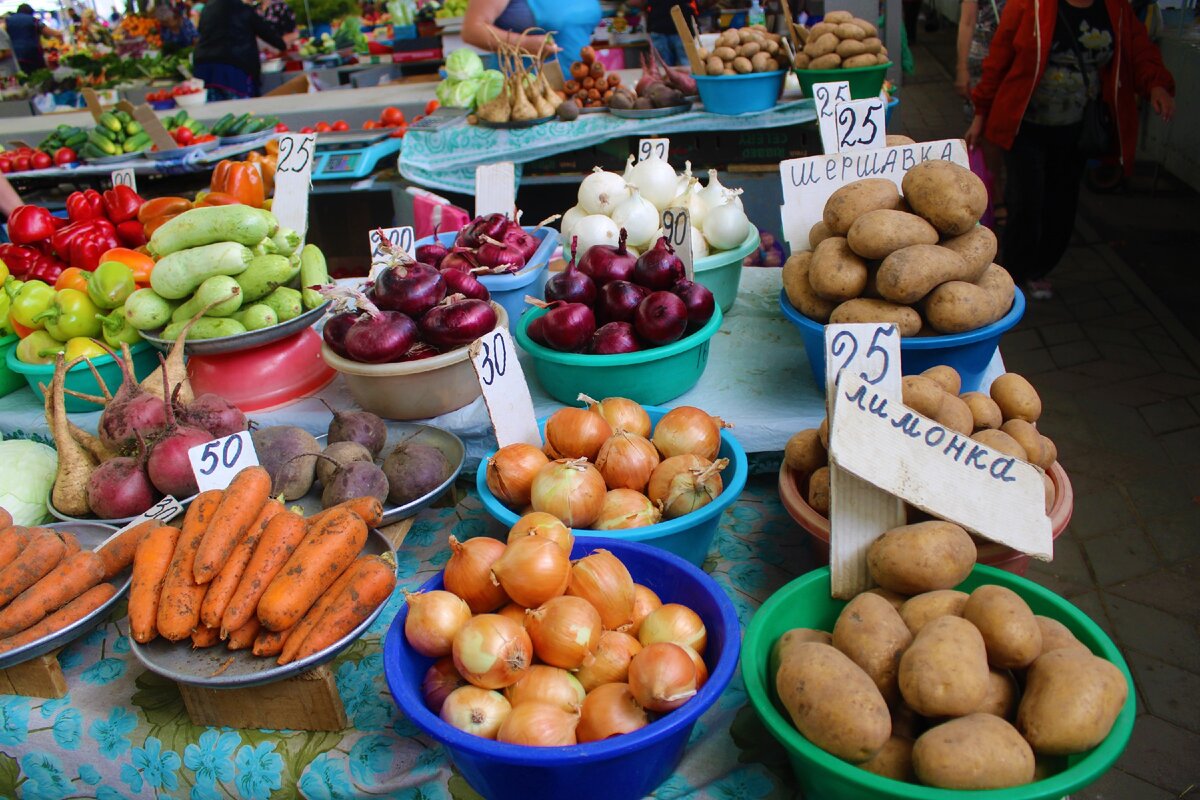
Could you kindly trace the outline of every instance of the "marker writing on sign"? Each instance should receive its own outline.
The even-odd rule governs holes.
[[[414,229],[409,226],[381,229],[372,229],[369,234],[369,242],[372,264],[385,259],[385,242],[391,250],[407,253],[410,257],[414,255]]]
[[[838,104],[835,113],[835,118],[839,141],[838,146],[839,151],[859,149],[875,149],[883,147],[886,141],[885,122],[885,107],[882,100],[878,97]]]
[[[669,149],[669,138],[650,138],[639,140],[638,153],[638,162],[653,159],[668,161]]]
[[[784,174],[792,187],[800,188],[828,182],[844,182],[864,178],[904,172],[919,163],[930,160],[953,161],[953,145],[950,141],[928,145],[907,145],[833,155],[811,157],[793,160]]]
[[[878,385],[888,376],[891,360],[885,340],[897,335],[895,325],[877,327],[872,336],[870,344],[862,357],[878,365],[873,377],[864,369],[858,376],[872,385]],[[842,371],[848,367],[858,353],[860,346],[858,338],[849,330],[841,330],[835,334],[830,345],[830,354],[835,358],[845,357],[835,374],[839,378]],[[892,347],[899,346],[895,343]]]

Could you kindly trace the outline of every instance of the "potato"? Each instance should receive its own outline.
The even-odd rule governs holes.
[[[935,245],[938,241],[938,233],[931,225],[919,216],[892,209],[876,209],[863,214],[854,221],[846,235],[852,250],[862,257],[872,259],[883,259],[895,251],[915,244]]]
[[[804,49],[804,53],[808,55],[815,60],[829,54],[835,54],[839,39],[836,34],[832,32],[828,32],[814,38],[811,36]]]
[[[845,22],[837,25],[835,32],[839,39],[846,40],[861,40],[867,38],[867,32],[862,28],[852,22]]]
[[[836,25],[827,21],[823,21],[816,24],[809,29],[809,36],[808,41],[812,41],[827,33],[835,33],[836,29]]]
[[[941,246],[958,253],[967,264],[972,276],[962,279],[974,281],[979,279],[988,265],[992,263],[996,256],[998,244],[995,234],[986,226],[976,225],[964,234],[944,239]]]
[[[878,54],[882,48],[882,41],[876,36],[869,36],[862,40],[865,53]],[[908,143],[915,143],[910,140]]]
[[[916,144],[915,140],[905,135],[893,134],[887,134],[885,138],[885,145],[889,147],[896,146],[911,145]],[[902,210],[910,210],[905,203]]]
[[[823,211],[823,220],[830,231],[836,236],[845,236],[854,222],[865,213],[879,209],[895,209],[899,201],[899,193],[894,183],[889,180],[873,178],[859,180],[841,187],[832,193],[826,202]]]
[[[868,37],[878,37],[878,28],[871,22],[864,19],[855,17],[850,21],[863,30]]]
[[[972,714],[941,724],[925,732],[914,744],[912,755],[914,771],[921,783],[940,788],[962,790],[995,789],[1025,785],[1034,779],[1035,761],[1032,749],[1011,724],[999,717],[988,714]]]
[[[914,740],[927,728],[926,720],[915,712],[912,708],[901,701],[891,706],[892,724],[893,735]]]
[[[740,36],[737,29],[727,29],[721,33],[716,42],[718,46],[723,46],[733,48],[740,45]]]
[[[876,65],[885,65],[890,63],[890,58],[887,54],[885,50],[876,55],[875,62],[876,60]]]
[[[987,206],[987,191],[981,179],[968,169],[948,161],[928,160],[914,166],[906,172],[902,180],[902,191],[915,213],[925,218],[943,234],[954,236],[966,233],[977,223]]]
[[[753,71],[753,66],[749,58],[742,56],[738,56],[732,61],[732,66],[735,71],[740,74],[747,74]]]
[[[800,53],[795,54],[793,64],[796,69],[805,69],[810,68],[810,57],[801,51]]]
[[[939,413],[933,418],[949,430],[960,433],[969,438],[974,430],[974,420],[971,412],[967,404],[954,394],[944,393]]]
[[[985,699],[975,711],[975,713],[985,713],[994,715],[1011,722],[1015,717],[1019,695],[1019,689],[1016,680],[1008,670],[1002,670],[992,669],[989,674],[988,690]]]
[[[835,69],[842,65],[842,58],[835,53],[831,53],[811,59],[809,68],[818,70]]]
[[[922,375],[907,375],[902,377],[902,400],[905,405],[925,416],[935,419],[939,412],[946,393],[933,379]]]
[[[819,297],[813,289],[810,280],[810,268],[813,255],[811,251],[802,251],[789,257],[784,265],[781,276],[785,292],[792,305],[805,316],[818,322],[826,323],[837,304]]]
[[[1003,423],[1000,430],[1008,434],[1021,445],[1026,452],[1028,461],[1043,469],[1047,469],[1052,465],[1053,461],[1050,448],[1045,444],[1050,440],[1038,432],[1032,424],[1021,419],[1014,418]]]
[[[1104,659],[1072,649],[1057,649],[1038,657],[1027,673],[1025,691],[1017,713],[1017,727],[1037,753],[1051,755],[1065,755],[1083,752],[1099,744],[1108,734],[1127,698],[1128,684],[1124,675],[1116,666]]]
[[[967,264],[959,254],[935,244],[913,244],[893,251],[884,258],[877,276],[878,288],[883,297],[898,303],[912,304],[918,301],[940,285],[948,281],[965,281],[970,273]]]
[[[934,520],[896,527],[884,533],[868,547],[868,566],[872,579],[882,587],[904,594],[913,595],[938,589],[950,589],[958,585],[970,572],[976,560],[976,548],[973,541],[963,528],[950,522]]]
[[[790,468],[806,476],[810,475],[817,469],[827,464],[828,460],[826,449],[821,443],[817,429],[806,429],[791,436],[785,446],[784,455],[784,462]]]
[[[837,10],[827,12],[822,21],[834,25],[854,21],[854,16],[848,11]]]
[[[955,368],[947,365],[937,365],[924,370],[921,374],[937,383],[945,392],[957,396],[961,390],[961,376]]]
[[[829,446],[829,426],[828,417],[824,417],[818,428],[818,433],[822,444],[828,452]]]
[[[835,236],[824,240],[814,249],[809,271],[809,280],[815,293],[823,299],[840,302],[860,296],[865,286],[867,277],[867,269],[865,261],[850,250],[846,238],[839,236]]]
[[[970,595],[960,591],[947,589],[927,592],[909,598],[899,610],[901,618],[914,636],[930,621],[942,616],[962,616],[962,609]]]
[[[1042,646],[1040,629],[1028,604],[1016,593],[1006,587],[988,584],[976,588],[971,594],[963,610],[963,618],[974,624],[984,638],[989,662],[993,667],[1003,669],[1019,669],[1029,665],[1041,654]]]
[[[833,235],[827,224],[823,220],[817,222],[810,228],[809,237],[809,248],[815,248],[823,240]]]
[[[910,782],[915,782],[915,774],[912,764],[912,757],[913,741],[901,736],[893,735],[876,755],[870,759],[858,765],[860,768],[875,774],[901,781]]]
[[[969,331],[991,324],[1007,314],[1012,305],[1015,288],[1012,278],[1002,267],[992,263],[985,271],[982,277],[975,283],[954,280],[944,283],[929,293],[922,305],[930,327],[940,333],[957,333]]]
[[[842,610],[834,626],[832,637],[833,646],[845,654],[869,675],[884,698],[890,702],[898,697],[897,672],[900,656],[912,641],[912,635],[896,610],[888,601],[876,594],[864,592],[851,600]]]
[[[1053,440],[1043,434],[1043,446],[1048,450],[1046,457],[1052,467],[1057,460],[1057,447]]]
[[[740,42],[744,44],[749,42],[757,38],[759,38],[760,34],[752,29],[748,27],[737,29]]]
[[[872,322],[887,323],[895,323],[902,337],[914,336],[919,332],[922,323],[919,313],[908,306],[896,304],[880,299],[860,297],[845,301],[835,308],[828,319],[831,324]]]
[[[1048,653],[1054,650],[1063,649],[1070,649],[1086,653],[1092,652],[1077,639],[1073,633],[1062,623],[1057,620],[1041,615],[1034,615],[1042,635],[1042,654]]]
[[[929,717],[960,716],[973,712],[983,701],[987,693],[989,674],[985,647],[982,636],[972,624],[958,616],[942,616],[929,621],[916,636],[901,658],[899,669],[899,687],[905,701],[919,714]]]
[[[843,59],[846,59],[863,54],[866,50],[861,41],[854,39],[844,39],[839,44],[835,52]]]
[[[795,628],[787,631],[773,644],[769,656],[768,667],[769,675],[777,675],[780,667],[784,660],[791,657],[792,652],[798,645],[810,642],[815,642],[832,645],[832,637],[829,632],[816,629],[804,628]]]
[[[754,72],[762,72],[771,71],[771,64],[775,63],[768,53],[764,52],[757,52],[751,59],[752,68]]]
[[[1016,373],[1003,373],[993,381],[989,391],[991,397],[998,405],[1006,421],[1012,419],[1020,419],[1034,424],[1040,417],[1042,412],[1042,403],[1037,392],[1027,379]]]
[[[843,60],[841,64],[842,68],[855,68],[871,66],[878,64],[877,56],[867,53],[863,53]]]
[[[988,396],[981,392],[969,392],[961,395],[961,399],[966,403],[972,414],[975,430],[984,429],[995,429],[1000,427],[1003,422],[1003,418],[998,405]]]
[[[1053,481],[1050,477],[1048,473],[1042,472],[1042,478],[1044,487],[1045,505],[1046,514],[1050,515],[1053,509],[1055,503],[1057,491]]]
[[[1000,430],[990,429],[986,429],[973,432],[971,438],[998,452],[1025,461],[1029,459],[1023,447],[1009,435]]]
[[[711,75],[719,75],[723,72],[725,62],[718,56],[712,55],[706,59],[705,66],[706,74]]]
[[[726,45],[717,46],[713,51],[713,55],[720,59],[723,63],[732,61],[737,57],[737,53],[735,49]]]
[[[869,676],[848,657],[830,645],[811,642],[798,645],[782,663],[776,678],[777,694],[799,732],[815,745],[836,756],[852,763],[859,763],[870,759],[883,748],[891,734],[891,720],[887,705]]]
[[[830,468],[826,466],[817,469],[811,476],[809,480],[808,503],[813,510],[825,517],[829,516],[831,498],[830,493]]]
[[[739,49],[739,55],[747,58],[751,58],[755,55],[759,53],[762,48],[760,44],[752,40],[741,45]]]
[[[879,596],[888,602],[897,612],[909,598],[905,595],[879,587],[873,587],[866,592]]]

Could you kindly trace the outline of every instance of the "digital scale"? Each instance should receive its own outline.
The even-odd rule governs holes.
[[[340,180],[365,178],[371,174],[381,160],[393,156],[401,150],[402,138],[390,136],[392,130],[375,130],[323,133],[317,135],[315,159],[312,171],[312,180]]]

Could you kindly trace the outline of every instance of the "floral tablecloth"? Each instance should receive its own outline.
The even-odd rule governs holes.
[[[312,800],[376,797],[403,800],[474,800],[477,796],[451,766],[441,746],[422,734],[393,704],[382,673],[381,639],[402,601],[402,589],[414,589],[446,563],[448,534],[461,539],[488,533],[489,522],[476,496],[470,495],[455,508],[429,509],[414,524],[397,556],[400,586],[371,630],[331,665],[353,728],[331,733],[218,729],[192,725],[175,684],[146,671],[130,652],[124,603],[107,622],[59,653],[71,694],[57,701],[0,695],[0,797],[33,800],[164,798],[199,800],[263,800],[302,797]],[[739,673],[717,703],[698,722],[687,754],[679,769],[654,795],[659,798],[712,798],[716,800],[759,800],[792,797],[795,791],[783,755],[750,709]],[[772,477],[752,477],[742,498],[727,512],[705,568],[730,595],[744,627],[760,603],[790,579],[814,566],[802,533],[781,507]]]

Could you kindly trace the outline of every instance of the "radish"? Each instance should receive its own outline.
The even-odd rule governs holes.
[[[173,402],[166,405],[167,426],[163,436],[151,449],[147,463],[147,472],[152,483],[158,491],[180,498],[189,497],[198,492],[198,486],[188,455],[188,449],[218,438],[208,431],[188,425],[180,425],[177,420]]]
[[[161,497],[149,479],[145,466],[145,442],[139,433],[135,435],[139,450],[137,457],[125,456],[111,459],[98,466],[91,474],[87,483],[87,503],[93,514],[102,519],[117,519],[138,515],[148,509]]]

